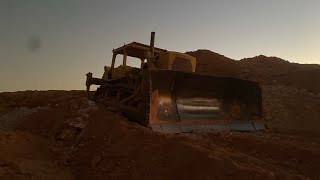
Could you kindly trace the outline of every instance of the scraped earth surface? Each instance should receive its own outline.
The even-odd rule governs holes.
[[[79,91],[30,91],[28,92],[0,93],[2,109],[0,143],[0,176],[8,178],[38,179],[216,179],[285,179],[316,179],[320,177],[320,137],[316,132],[302,133],[290,130],[261,133],[250,133],[220,132],[166,135],[153,132],[149,129],[130,122],[121,115],[109,111],[85,99],[85,92]]]
[[[149,129],[129,121],[120,114],[108,111],[106,108],[87,100],[85,91],[25,91],[0,94],[0,179],[320,179],[320,88],[310,80],[302,81],[300,77],[317,80],[319,65],[313,65],[308,66],[293,64],[282,60],[262,56],[242,60],[238,62],[208,51],[198,51],[189,53],[197,57],[202,65],[198,66],[198,71],[207,74],[232,76],[261,82],[263,95],[263,118],[272,129],[267,132],[246,133],[228,132],[220,132],[198,133],[167,135],[153,132]],[[208,61],[213,66],[207,66]]]

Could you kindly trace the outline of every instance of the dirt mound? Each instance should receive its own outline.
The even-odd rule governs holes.
[[[67,154],[65,161],[68,167],[70,167],[76,179],[99,179],[103,178],[112,179],[210,179],[216,178],[219,179],[247,179],[249,175],[254,178],[261,179],[280,178],[296,178],[317,177],[320,175],[313,170],[319,167],[316,165],[320,162],[319,145],[320,142],[313,139],[301,140],[294,136],[270,135],[266,136],[262,134],[225,133],[213,134],[196,134],[183,136],[175,135],[165,135],[152,132],[151,130],[129,122],[121,116],[98,108],[90,117],[90,121],[87,126],[79,136],[77,142],[62,151]],[[292,151],[288,155],[288,150]],[[310,163],[314,165],[310,167]]]
[[[256,57],[243,59],[238,62],[241,68],[246,72],[248,72],[243,75],[249,79],[256,80],[260,82],[265,85],[282,85],[294,87],[300,89],[305,89],[311,92],[316,93],[320,93],[320,85],[313,83],[320,80],[320,65],[311,65],[292,63],[276,57],[268,57],[260,55]]]
[[[240,78],[245,79],[257,81],[265,85],[282,85],[294,87],[300,89],[305,89],[311,92],[316,93],[320,93],[320,84],[315,84],[314,82],[320,81],[320,65],[289,63],[291,62],[275,57],[269,57],[261,55],[255,57],[242,59],[238,61],[231,59],[219,54],[212,52],[208,50],[200,50],[192,52],[187,52],[187,54],[191,55],[197,58],[197,67],[196,71],[201,73],[215,75],[231,76]]]
[[[119,114],[112,113],[86,99],[83,93],[70,97],[69,92],[64,92],[65,100],[56,101],[54,96],[43,103],[42,101],[29,101],[31,104],[23,103],[23,107],[4,114],[4,116],[14,112],[19,113],[28,109],[33,112],[22,121],[16,121],[17,123],[5,132],[0,133],[0,172],[2,176],[11,177],[57,179],[170,179],[243,179],[254,178],[258,179],[311,178],[315,179],[320,177],[318,170],[320,162],[320,147],[319,136],[307,137],[303,135],[267,134],[219,133],[203,134],[165,135],[153,132],[149,129],[130,122]],[[43,94],[50,92],[42,92],[44,97],[49,96]],[[50,101],[56,102],[48,106]],[[12,93],[14,97],[18,93]]]
[[[57,166],[55,158],[51,152],[50,148],[50,144],[47,139],[37,136],[31,134],[27,132],[14,131],[12,132],[0,132],[0,175],[1,179],[58,179],[73,179],[73,176],[64,168]]]
[[[302,130],[315,132],[319,132],[320,102],[320,84],[314,83],[320,81],[320,65],[289,63],[291,62],[275,57],[269,57],[261,55],[251,58],[247,58],[237,61],[207,50],[199,50],[194,52],[189,52],[187,53],[197,58],[197,71],[204,74],[228,76],[257,81],[262,85],[263,107],[263,119],[269,124],[271,128],[275,128],[295,130]]]
[[[276,128],[285,129],[296,130],[300,130],[314,132],[320,132],[318,127],[320,127],[320,94],[314,94],[305,90],[286,86],[262,86],[263,94],[263,118],[272,129]]]
[[[236,61],[233,60],[222,55],[212,52],[208,50],[200,50],[192,52],[188,52],[186,53],[197,58],[196,72],[199,72],[204,74],[208,74],[222,76],[234,76],[240,72],[238,67]]]
[[[155,133],[150,130],[133,123],[128,123],[128,121],[122,117],[106,111],[100,110],[93,115],[88,126],[81,135],[80,141],[77,145],[73,146],[74,151],[70,152],[70,156],[67,160],[73,168],[73,173],[76,174],[76,179],[89,179],[93,177],[97,179],[105,178],[110,179],[167,179],[171,178],[176,179],[188,179],[235,178],[246,178],[250,173],[252,177],[261,178],[269,176],[268,172],[258,170],[245,163],[237,164],[228,158],[228,154],[218,150],[214,151],[210,151],[195,144],[184,138],[175,136],[168,136]]]
[[[85,97],[85,92],[83,91],[65,91],[51,90],[49,91],[28,91],[14,92],[10,92],[0,93],[0,115],[13,110],[17,108],[23,107],[34,108],[41,106],[54,105],[61,102],[66,101],[68,101],[77,97],[81,96]]]

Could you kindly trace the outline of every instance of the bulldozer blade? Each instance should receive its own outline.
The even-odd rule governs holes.
[[[261,121],[262,117],[262,109],[261,90],[259,83],[230,77],[224,77],[195,74],[169,70],[150,70],[150,99],[149,126],[155,131],[166,133],[176,133],[198,131],[209,131],[213,130],[226,131],[251,131],[262,130],[266,128],[265,124]]]

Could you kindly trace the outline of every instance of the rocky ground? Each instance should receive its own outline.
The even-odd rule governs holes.
[[[0,94],[0,179],[320,179],[320,173],[320,87],[315,82],[318,78],[319,65],[300,65],[287,62],[278,58],[261,56],[236,61],[212,52],[202,50],[188,53],[197,57],[200,63],[197,71],[207,74],[230,76],[258,81],[262,84],[263,102],[263,118],[272,129],[267,132],[250,133],[218,132],[166,135],[153,132],[147,128],[130,122],[120,114],[113,113],[101,106],[87,100],[85,91],[25,91]]]
[[[32,91],[27,92],[0,93],[2,111],[0,120],[1,124],[0,143],[0,177],[6,178],[31,179],[216,179],[316,179],[320,177],[319,170],[320,166],[320,136],[315,132],[306,132],[295,130],[281,130],[282,125],[274,125],[279,129],[266,133],[240,133],[230,132],[218,133],[167,135],[153,132],[149,129],[130,122],[122,116],[108,111],[85,98],[85,93],[80,91]],[[268,108],[272,104],[267,97],[264,101],[264,107],[268,113],[267,117],[272,117],[272,112],[279,112]],[[276,99],[281,95],[280,87],[267,87],[266,92],[277,92]],[[268,119],[272,123],[272,118]]]

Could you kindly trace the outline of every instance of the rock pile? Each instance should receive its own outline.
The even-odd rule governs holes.
[[[10,130],[14,129],[26,119],[33,114],[38,112],[40,110],[47,110],[51,108],[47,106],[43,107],[31,108],[24,107],[16,108],[16,109],[1,116],[0,117],[0,130]]]
[[[79,100],[78,99],[70,101],[70,105],[71,107],[70,111],[72,111],[72,117],[70,117],[64,121],[64,127],[62,131],[58,137],[59,140],[66,141],[73,141],[82,131],[87,125],[88,123],[89,114],[97,110],[97,108],[96,104],[92,101],[87,100],[86,98],[83,98]]]
[[[298,89],[293,87],[283,86],[263,86],[263,117],[270,127],[273,128],[301,130],[319,132],[320,122],[320,94],[315,94],[308,91],[304,89]]]

